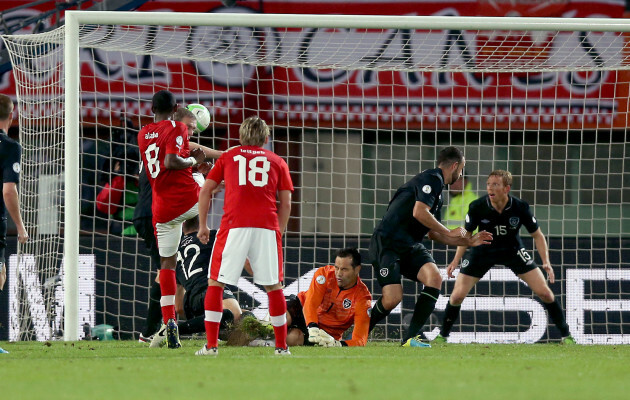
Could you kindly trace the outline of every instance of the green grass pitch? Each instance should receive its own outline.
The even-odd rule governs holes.
[[[3,399],[136,399],[140,400],[169,399],[340,399],[444,399],[481,400],[504,399],[512,400],[579,399],[599,400],[630,399],[630,346],[566,346],[555,344],[513,345],[463,345],[447,344],[435,345],[431,348],[403,348],[393,343],[370,343],[366,348],[331,348],[293,347],[291,357],[275,357],[271,348],[248,348],[220,347],[219,357],[196,357],[193,353],[203,345],[203,341],[183,341],[183,349],[150,349],[145,345],[130,341],[59,343],[36,342],[0,343],[11,354],[0,354],[0,391]]]

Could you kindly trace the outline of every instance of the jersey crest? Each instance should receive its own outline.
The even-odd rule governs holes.
[[[519,217],[511,217],[509,220],[510,225],[513,227],[519,226],[518,225],[520,221]]]
[[[349,299],[347,298],[343,300],[343,307],[344,309],[348,309],[351,308],[352,304],[352,301]]]

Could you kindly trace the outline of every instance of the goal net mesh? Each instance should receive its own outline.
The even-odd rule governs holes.
[[[286,295],[307,289],[314,268],[333,263],[335,249],[357,246],[366,261],[369,238],[396,189],[420,171],[434,167],[438,151],[451,144],[465,149],[467,188],[478,197],[484,195],[487,175],[494,169],[509,169],[516,179],[510,193],[529,202],[549,242],[551,258],[557,280],[551,287],[565,310],[570,328],[580,343],[630,343],[630,171],[628,137],[628,87],[630,80],[627,35],[620,32],[570,31],[522,31],[434,29],[256,28],[219,26],[80,25],[80,204],[64,204],[64,28],[38,35],[2,36],[11,56],[18,100],[20,139],[23,147],[20,197],[30,240],[9,262],[11,303],[10,340],[54,340],[63,329],[63,230],[80,229],[79,324],[116,326],[121,338],[131,338],[143,328],[150,284],[157,271],[130,220],[137,197],[137,129],[152,120],[151,95],[162,88],[174,92],[180,104],[202,103],[212,112],[211,126],[192,140],[219,150],[237,144],[239,123],[257,113],[272,126],[272,149],[288,162],[296,189],[285,243]],[[529,288],[501,265],[486,274],[466,300],[450,339],[459,342],[530,342],[556,340],[560,335]],[[371,334],[373,339],[399,340],[422,286],[403,278],[404,299],[399,307]],[[267,296],[244,275],[236,295],[242,307],[266,315]],[[443,293],[424,331],[434,337],[455,280],[444,276]],[[460,226],[467,205],[449,209],[456,192],[444,188],[443,221]],[[103,187],[124,181],[124,192],[116,204],[96,200]],[[443,273],[456,249],[426,242]],[[381,292],[371,265],[365,261],[360,275],[377,300]],[[63,226],[63,212],[80,208],[80,226]],[[209,225],[218,229],[222,204],[220,194],[213,203]],[[522,232],[531,255],[541,264],[528,233]]]

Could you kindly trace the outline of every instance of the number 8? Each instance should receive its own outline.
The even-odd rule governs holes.
[[[158,160],[159,148],[155,143],[150,144],[145,152],[145,154],[147,161],[147,170],[152,178],[155,179],[160,172],[160,165]]]

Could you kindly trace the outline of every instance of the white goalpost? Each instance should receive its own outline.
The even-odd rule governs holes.
[[[38,35],[2,36],[11,56],[19,109],[20,140],[24,148],[20,196],[25,208],[25,222],[33,239],[9,262],[10,340],[79,340],[85,327],[103,324],[116,326],[121,338],[132,338],[142,329],[149,287],[157,266],[152,264],[126,213],[132,209],[136,162],[134,131],[151,120],[150,96],[159,89],[171,89],[181,104],[202,103],[213,113],[211,127],[194,140],[221,150],[237,143],[235,133],[244,117],[257,113],[273,127],[272,148],[289,163],[296,188],[291,219],[285,240],[287,294],[307,289],[314,268],[331,263],[336,248],[356,246],[366,258],[369,239],[396,188],[422,170],[433,167],[438,150],[451,144],[465,149],[469,190],[483,196],[487,174],[496,169],[509,169],[515,177],[514,194],[530,203],[548,240],[558,282],[551,287],[560,299],[572,331],[579,344],[630,343],[630,145],[627,131],[630,124],[630,19],[616,19],[383,16],[67,11],[63,28]],[[529,289],[507,269],[494,267],[462,305],[462,315],[451,336],[453,342],[532,342],[557,340],[558,333]],[[373,339],[397,340],[421,288],[405,279],[403,302],[372,335]],[[116,176],[124,177],[124,193],[115,213],[103,213],[96,198],[101,188]],[[264,316],[267,296],[244,276],[239,283],[239,302]],[[434,337],[454,281],[448,279],[425,334]],[[456,249],[427,243],[443,272]],[[377,300],[381,290],[370,265],[365,261],[361,275]],[[222,200],[216,199],[210,224],[217,228]],[[445,212],[454,194],[445,189],[443,220],[449,219]],[[530,251],[541,263],[530,239],[526,241]]]

